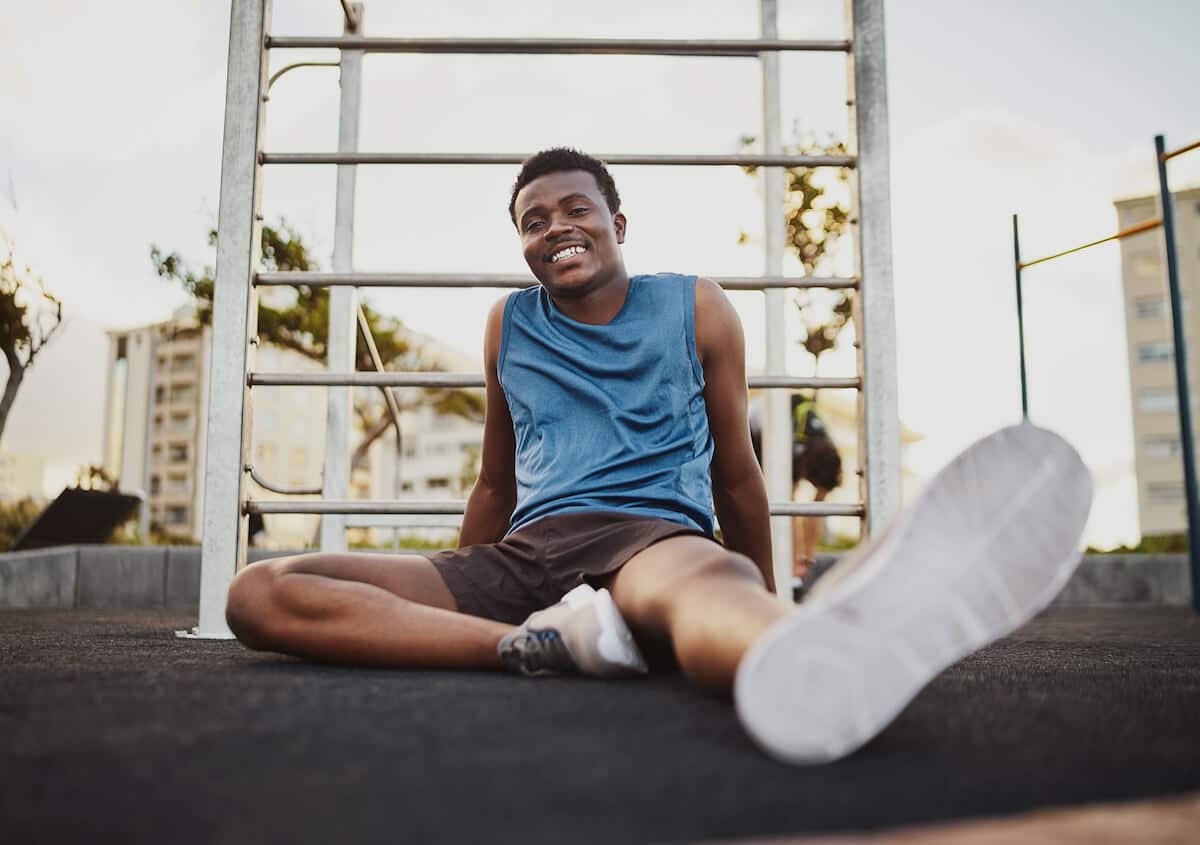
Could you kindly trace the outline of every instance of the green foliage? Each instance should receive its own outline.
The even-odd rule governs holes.
[[[786,248],[801,262],[805,275],[828,274],[835,247],[850,229],[849,168],[792,167],[786,170],[785,201],[786,231]],[[829,291],[800,290],[792,292],[792,302],[801,314],[801,337],[797,340],[814,359],[814,372],[822,354],[836,346],[839,334],[853,316],[852,292],[843,290]],[[846,155],[847,147],[844,141],[819,141],[809,138],[785,149],[790,154],[817,155]],[[747,135],[741,139],[743,146],[751,146],[756,139]],[[739,237],[739,243],[749,243],[750,237],[744,230]],[[749,174],[755,174],[757,166],[742,168]]]
[[[7,418],[13,406],[27,369],[32,366],[36,358],[62,324],[62,301],[47,292],[41,277],[35,278],[30,267],[18,268],[11,243],[6,243],[7,254],[0,266],[0,352],[4,357],[8,371],[0,396],[0,436],[2,436]]]
[[[295,298],[285,302],[280,298],[258,303],[258,335],[262,341],[293,350],[318,362],[327,359],[330,288],[299,285],[290,288]],[[444,368],[424,350],[406,339],[402,322],[383,315],[363,304],[363,312],[385,370],[436,371]],[[177,252],[165,253],[156,245],[150,245],[151,262],[159,276],[180,285],[196,302],[198,318],[203,324],[211,324],[215,269],[209,263],[196,270]],[[260,259],[263,271],[314,271],[320,268],[300,236],[281,219],[277,226],[261,226]],[[397,400],[402,410],[428,405],[440,414],[482,421],[485,401],[479,391],[437,388],[405,392],[405,400]],[[364,436],[351,461],[360,461],[371,444],[393,424],[384,406],[360,402],[355,407]],[[373,371],[375,366],[362,331],[356,333],[356,370]],[[208,244],[215,249],[217,230],[208,232]]]
[[[458,547],[458,535],[444,542],[434,541],[411,535],[399,535],[398,544],[394,544],[390,541],[383,543],[372,543],[365,541],[353,541],[348,544],[351,549],[360,550],[379,550],[390,551],[397,546],[400,550],[421,551],[438,551]]]
[[[1086,554],[1186,554],[1188,550],[1188,539],[1186,533],[1173,533],[1169,534],[1144,535],[1136,546],[1130,546],[1122,545],[1112,549],[1099,549],[1092,546],[1087,549]]]
[[[17,538],[36,517],[42,509],[32,498],[26,497],[16,501],[8,502],[0,501],[0,551],[6,551],[10,549]]]

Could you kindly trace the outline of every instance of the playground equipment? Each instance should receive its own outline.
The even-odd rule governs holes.
[[[363,273],[353,271],[354,192],[357,165],[519,165],[527,154],[366,152],[357,149],[363,55],[369,53],[544,54],[656,55],[682,57],[758,58],[762,69],[764,150],[761,154],[685,155],[597,154],[611,165],[759,166],[764,172],[765,265],[762,277],[715,278],[727,290],[762,290],[766,299],[766,375],[749,379],[752,388],[837,388],[859,390],[860,503],[790,503],[791,432],[788,397],[782,390],[769,390],[765,411],[764,462],[770,508],[776,584],[791,585],[791,516],[861,516],[867,534],[879,531],[899,508],[900,484],[891,252],[887,106],[882,0],[847,0],[848,38],[840,40],[787,40],[778,38],[777,0],[761,0],[761,38],[755,40],[370,38],[363,35],[363,5],[341,0],[345,22],[342,36],[282,37],[269,34],[270,0],[232,0],[212,338],[214,351],[209,402],[199,623],[186,637],[230,637],[223,611],[229,582],[245,563],[248,516],[253,513],[320,513],[322,550],[345,549],[346,514],[461,515],[466,502],[421,500],[372,501],[348,500],[352,389],[356,386],[481,388],[482,374],[386,372],[375,354],[376,373],[353,371],[358,287],[523,288],[535,282],[527,275]],[[249,456],[253,388],[262,385],[327,385],[329,394],[322,501],[253,500],[247,497],[246,481],[256,474]],[[256,266],[263,166],[335,164],[338,168],[332,273],[261,273]],[[783,277],[785,167],[853,167],[855,274],[851,277]],[[337,152],[299,153],[265,151],[260,147],[269,84],[297,63],[268,76],[269,50],[338,48],[341,86]],[[795,155],[784,153],[781,136],[779,54],[790,51],[841,52],[848,58],[851,155]],[[253,368],[258,287],[299,284],[331,287],[327,373],[258,373]],[[858,334],[857,375],[852,378],[799,378],[785,375],[785,289],[789,288],[851,288],[857,290],[855,313]]]
[[[1192,421],[1185,326],[1176,247],[1173,201],[1169,186],[1167,164],[1170,159],[1200,148],[1200,140],[1172,150],[1166,150],[1164,136],[1158,134],[1154,140],[1160,199],[1160,216],[1125,228],[1110,236],[1029,261],[1022,261],[1020,256],[1018,216],[1012,216],[1020,367],[1022,418],[1029,419],[1022,293],[1022,273],[1024,269],[1079,252],[1092,247],[1160,228],[1163,232],[1163,242],[1172,327],[1177,398],[1187,511],[1187,526],[1193,609],[1200,614],[1200,496],[1197,491],[1194,431]]]

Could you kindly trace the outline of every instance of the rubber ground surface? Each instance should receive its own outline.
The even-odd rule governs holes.
[[[171,632],[194,621],[184,616],[144,611],[0,611],[0,827],[9,842],[426,842],[613,843],[676,842],[872,829],[931,821],[1010,814],[1040,807],[1174,794],[1200,788],[1200,622],[1184,609],[1057,609],[947,671],[924,690],[890,727],[854,755],[830,766],[792,769],[759,753],[739,727],[730,703],[698,693],[676,674],[629,681],[522,678],[482,673],[368,670],[314,665],[246,650],[236,643],[176,640]]]

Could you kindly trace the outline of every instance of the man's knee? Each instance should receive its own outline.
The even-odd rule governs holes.
[[[765,588],[765,582],[757,566],[747,557],[713,544],[712,548],[671,566],[668,575],[639,593],[635,600],[639,606],[636,612],[664,620],[680,596],[693,589],[709,587],[718,581],[736,581],[753,583]]]
[[[230,629],[243,644],[254,649],[265,649],[270,640],[269,628],[274,605],[272,593],[280,576],[277,565],[265,561],[247,566],[233,579],[227,595],[226,612],[226,621]]]

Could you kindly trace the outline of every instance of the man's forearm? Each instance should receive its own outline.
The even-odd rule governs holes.
[[[726,547],[750,558],[759,568],[769,589],[775,590],[768,500],[761,476],[748,476],[743,482],[735,487],[722,487],[714,497],[717,514]]]
[[[503,539],[508,530],[513,509],[515,505],[515,495],[509,491],[492,489],[480,479],[474,486],[468,498],[460,533],[459,548],[482,543],[495,543]]]

